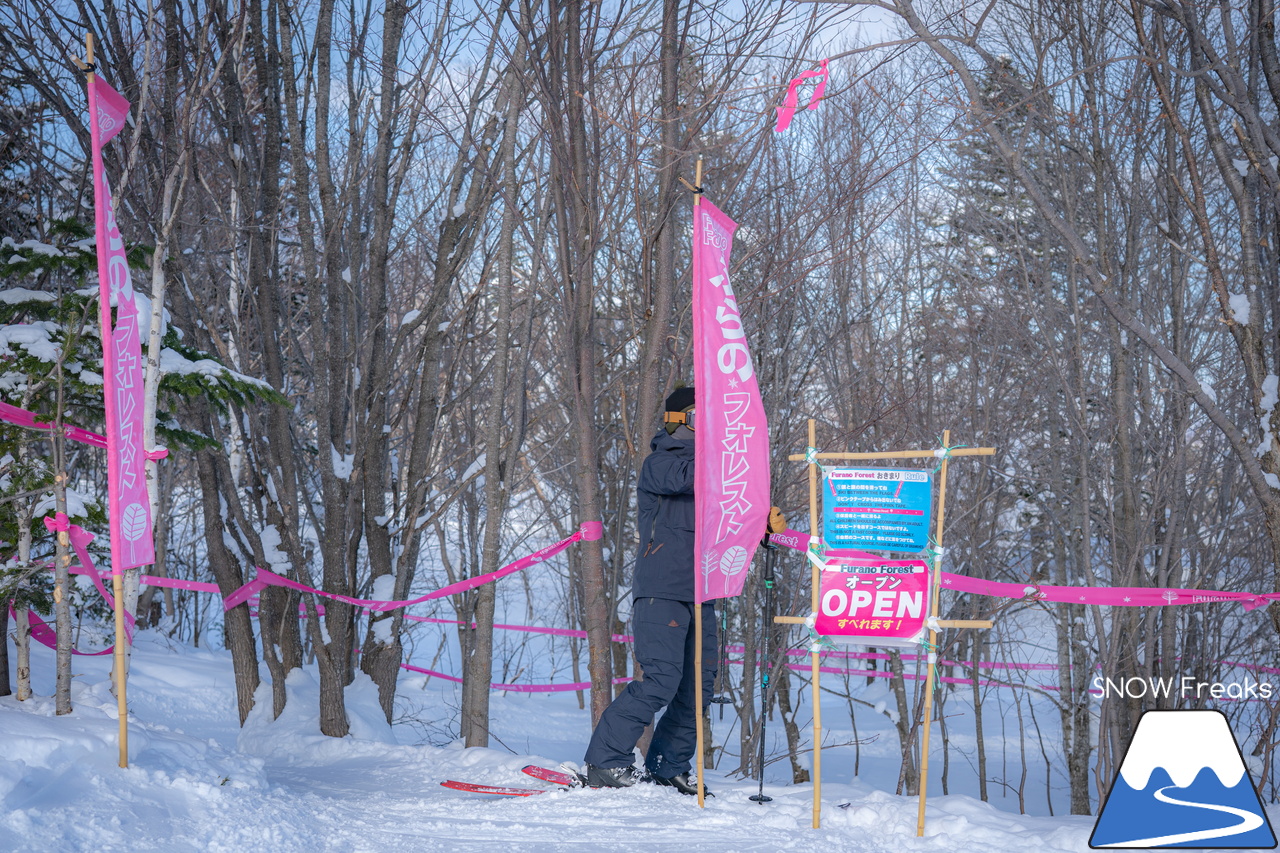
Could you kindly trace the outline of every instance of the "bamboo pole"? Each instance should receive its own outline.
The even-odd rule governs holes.
[[[702,604],[695,589],[694,616],[695,644],[695,695],[696,741],[695,764],[697,772],[697,800],[700,808],[705,808],[704,757],[704,727],[702,663],[704,650],[703,645],[703,627]],[[703,162],[700,156],[696,162],[695,183],[693,190],[694,226],[696,236],[697,211],[700,206]],[[700,555],[695,554],[695,567],[699,563]]]
[[[820,699],[820,658],[818,653],[811,649],[811,681],[813,712],[813,733],[814,737],[812,827],[820,829],[821,815],[821,739],[822,733]],[[816,462],[809,462],[810,507],[810,537],[818,537],[818,467]],[[811,562],[811,613],[818,613],[819,605],[820,573],[816,564]],[[808,422],[808,447],[816,448],[816,427],[814,419],[810,418]]]
[[[126,684],[125,651],[127,643],[124,608],[123,577],[118,565],[112,565],[112,579],[115,638],[113,660],[113,679],[117,701],[118,723],[119,767],[128,769],[127,689]],[[93,70],[94,56],[94,43],[92,33],[86,33],[86,58],[88,83],[92,83],[96,76]],[[110,345],[110,329],[103,329],[104,348]],[[99,233],[95,235],[100,244],[97,251],[102,251],[101,241],[105,240],[106,234]],[[92,145],[94,157],[99,157],[96,137]],[[90,110],[96,110],[96,104],[90,104]]]
[[[932,570],[928,661],[925,687],[923,729],[921,744],[921,763],[917,825],[917,837],[922,837],[924,829],[934,682],[937,662],[937,620],[939,609],[940,585],[940,572],[944,524],[950,430],[945,430],[943,436],[943,451],[939,477],[939,499]]]

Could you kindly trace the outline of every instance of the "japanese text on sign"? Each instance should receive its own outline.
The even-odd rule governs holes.
[[[821,572],[820,607],[815,624],[816,632],[839,642],[880,646],[912,645],[923,635],[929,610],[929,575],[926,562],[917,560],[901,561],[859,560],[839,571],[825,570]]]
[[[928,545],[932,503],[931,475],[926,471],[877,468],[865,469],[834,469],[826,472],[823,494],[823,535],[828,547],[835,549],[869,549],[915,553],[923,550]]]

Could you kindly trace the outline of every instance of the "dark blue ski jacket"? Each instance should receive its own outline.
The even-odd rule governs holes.
[[[694,602],[694,441],[674,439],[660,428],[651,442],[651,451],[642,464],[637,487],[638,519],[640,542],[634,573],[633,594],[636,598],[651,597],[687,602]]]

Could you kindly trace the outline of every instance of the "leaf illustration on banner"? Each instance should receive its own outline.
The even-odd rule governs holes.
[[[747,563],[748,559],[747,550],[740,546],[730,546],[722,555],[719,568],[727,576],[732,577],[744,569]]]
[[[146,509],[141,504],[133,503],[126,508],[123,514],[121,524],[121,532],[125,539],[131,542],[139,539],[147,533],[148,521]]]

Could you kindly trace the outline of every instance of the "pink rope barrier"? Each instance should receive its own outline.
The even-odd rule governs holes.
[[[591,682],[578,682],[574,683],[544,684],[539,685],[529,684],[505,684],[495,683],[491,685],[491,689],[513,692],[533,693],[538,692],[566,692],[582,690],[589,690],[592,686]],[[454,683],[462,683],[462,678],[428,669],[407,664],[402,664],[401,668],[410,671],[423,674]],[[613,678],[612,683],[616,685],[626,683],[634,679],[630,677]]]
[[[464,592],[540,563],[566,549],[569,545],[582,540],[593,541],[602,538],[603,528],[601,522],[584,522],[574,534],[556,543],[517,560],[491,573],[459,581],[427,594],[413,599],[396,601],[386,601],[362,599],[322,591],[280,576],[266,569],[258,568],[257,578],[238,589],[224,600],[224,611],[243,602],[269,585],[288,588],[317,595],[374,611],[388,611]]]
[[[32,639],[48,647],[56,650],[56,631],[52,628],[33,610],[28,610],[27,615]],[[83,652],[74,648],[70,649],[73,655],[89,656],[98,656],[111,654],[114,650],[114,645],[103,650],[95,652]],[[9,610],[10,617],[16,621],[16,612],[11,604]]]
[[[323,592],[259,568],[257,578],[241,587],[224,600],[224,611],[247,601],[268,585],[290,588],[341,601],[373,611],[385,611],[451,595],[469,590],[538,564],[559,553],[575,542],[599,540],[604,529],[600,522],[584,522],[574,534],[556,543],[517,560],[491,573],[457,582],[417,598],[404,601],[381,601],[361,599]],[[65,515],[59,514],[44,521],[50,531],[66,530],[81,564],[70,569],[72,573],[91,577],[100,594],[114,609],[114,599],[102,581],[102,574],[96,568],[85,547],[96,537],[77,525],[71,524]],[[145,575],[140,579],[145,585],[216,593],[220,592],[217,584]],[[43,644],[50,645],[44,632],[35,630],[36,623],[48,630],[47,625],[32,612],[34,618],[32,636]],[[544,628],[536,630],[542,633],[585,637],[587,633],[562,629]],[[126,630],[131,642],[134,617],[126,612]],[[457,620],[429,620],[424,617],[408,617],[417,621],[453,621]],[[508,629],[523,629],[528,626],[499,626]],[[110,652],[111,648],[104,651],[84,654],[98,655]]]
[[[1260,594],[1179,589],[1078,587],[1031,585],[981,580],[942,572],[944,586],[955,591],[1003,598],[1088,603],[1116,606],[1160,606],[1231,601],[1243,603],[1248,611],[1280,599],[1280,594]],[[577,541],[599,539],[603,529],[599,522],[585,522],[573,535],[486,575],[460,581],[406,602],[359,599],[320,591],[259,568],[258,578],[242,586],[224,601],[224,609],[252,600],[265,586],[276,585],[313,593],[374,611],[384,611],[457,594],[545,561]],[[112,599],[85,548],[94,536],[61,517],[44,520],[51,531],[65,525],[81,565],[70,568],[73,573],[91,576],[101,595],[111,604]],[[216,584],[148,575],[141,578],[146,585],[215,593],[220,591]],[[586,639],[587,631],[552,627],[496,623],[494,629]],[[525,685],[493,684],[493,689],[518,692],[552,692],[590,689],[589,681],[570,684]],[[1056,664],[986,661],[976,664],[979,670],[1056,671]],[[806,550],[810,537],[792,530],[770,536],[773,543],[801,551]],[[824,657],[854,660],[890,660],[887,652],[823,651]],[[32,637],[53,648],[55,632],[32,612]],[[820,667],[822,672],[873,677],[892,677],[890,671]],[[1224,660],[1220,663],[1262,673],[1280,674],[1280,668]],[[406,614],[405,619],[422,623],[460,625],[463,621]],[[404,669],[459,683],[460,678],[402,663]],[[876,556],[860,552],[828,552],[828,557],[859,559]],[[974,679],[941,677],[943,683],[972,684]],[[981,686],[1028,687],[987,680],[977,682]],[[940,665],[972,667],[973,662],[941,660]],[[925,655],[903,654],[899,657],[908,663],[926,659]],[[614,642],[632,642],[631,635],[613,634]],[[804,656],[810,653],[800,649],[787,650],[787,656]],[[742,645],[726,646],[726,653],[743,653]],[[91,656],[111,653],[111,648],[95,653],[73,652]],[[798,671],[808,671],[807,665],[787,664]],[[1058,690],[1058,686],[1041,684],[1041,689]],[[630,678],[614,679],[615,684],[628,682]]]
[[[1280,594],[1203,590],[1180,588],[1112,587],[1083,587],[1009,583],[985,580],[942,572],[942,585],[950,590],[994,597],[1048,601],[1062,603],[1083,603],[1093,605],[1131,607],[1147,607],[1226,602],[1239,602],[1248,612],[1280,599]]]
[[[0,419],[27,428],[51,432],[55,427],[51,423],[36,421],[37,414],[0,401]],[[75,426],[64,424],[65,433],[69,439],[103,449],[107,447],[105,436]],[[169,451],[157,449],[146,453],[148,459],[158,460],[167,457]]]
[[[1247,612],[1280,600],[1280,593],[1257,593],[1179,588],[1065,586],[1015,583],[985,580],[943,571],[940,575],[942,587],[958,592],[1010,599],[1130,607],[1170,606],[1211,603],[1234,602],[1242,604]],[[806,551],[812,537],[792,530],[769,536],[774,544],[800,551]],[[827,551],[828,561],[836,564],[849,557],[880,559],[875,555]]]
[[[57,513],[52,517],[45,517],[44,522],[46,528],[53,532],[66,531],[73,550],[80,562],[80,566],[70,566],[69,573],[89,576],[109,607],[114,610],[115,600],[102,581],[102,573],[97,570],[87,550],[88,544],[96,537],[77,525],[71,524],[68,517],[61,513]],[[131,641],[136,619],[126,611],[124,615],[126,636]]]
[[[1013,669],[1029,671],[1054,671],[1058,668],[1056,664],[988,661],[982,661],[977,664],[979,669]],[[822,651],[823,657],[863,660],[872,660],[887,661],[891,659],[891,655],[887,653],[872,652],[838,651]],[[903,653],[899,658],[905,662],[926,661],[927,655]],[[939,666],[955,666],[972,667],[973,663],[968,661],[938,660]],[[802,657],[808,656],[810,652],[803,649],[791,649],[786,652],[787,656]],[[725,649],[726,653],[735,654],[745,652],[743,645],[726,645]]]

